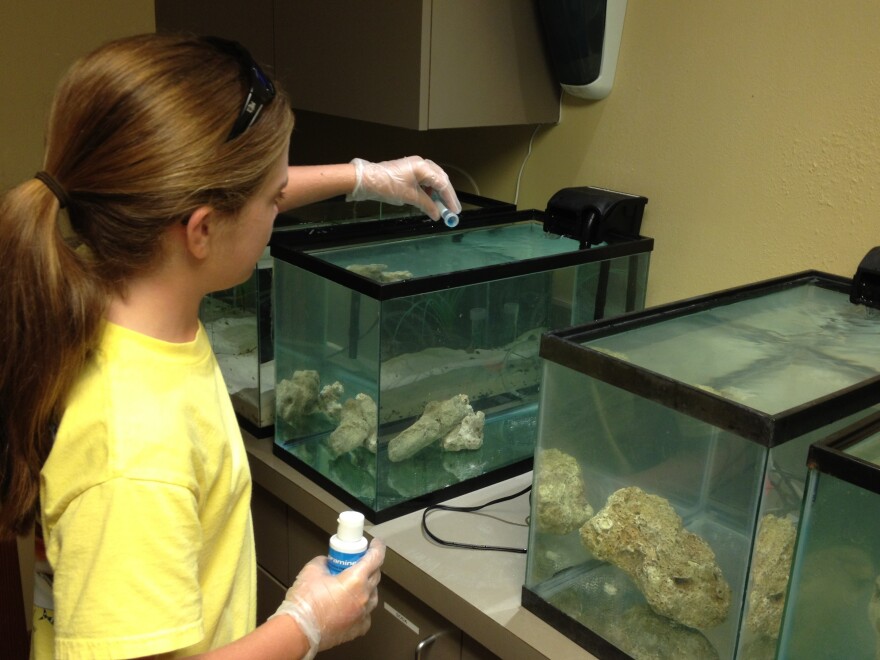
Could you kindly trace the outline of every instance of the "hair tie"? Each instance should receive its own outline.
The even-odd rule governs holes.
[[[70,198],[62,186],[52,175],[45,171],[39,171],[33,177],[44,183],[49,190],[54,194],[58,201],[61,209],[68,207],[70,203]]]

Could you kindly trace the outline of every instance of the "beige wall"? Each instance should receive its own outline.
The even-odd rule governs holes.
[[[7,188],[30,176],[40,168],[46,120],[50,101],[57,81],[75,58],[111,38],[154,30],[153,0],[4,0],[0,5],[0,114],[0,188]]]
[[[880,129],[875,115],[880,109],[880,4],[873,0],[739,0],[730,4],[698,0],[629,0],[615,85],[609,98],[594,103],[564,96],[561,124],[539,128],[523,175],[518,202],[520,208],[543,208],[554,191],[566,186],[597,185],[649,196],[642,232],[656,239],[649,286],[649,303],[658,303],[810,268],[851,276],[863,254],[880,240]],[[46,109],[54,82],[73,57],[109,37],[153,29],[153,0],[42,0],[38,2],[5,2],[0,10],[0,82],[5,102],[0,105],[0,185],[9,185],[38,169]],[[292,149],[295,162],[344,161],[356,156],[378,159],[418,152],[446,165],[458,188],[472,190],[472,178],[483,195],[514,201],[517,177],[533,127],[511,127],[419,133],[300,113]]]
[[[810,268],[851,276],[869,248],[880,243],[880,4],[873,0],[791,1],[744,0],[722,3],[699,0],[630,0],[615,87],[608,99],[597,103],[580,103],[567,99],[561,124],[542,135],[529,166],[522,201],[538,206],[560,183],[591,183],[637,192],[650,198],[643,231],[656,239],[649,290],[651,301],[662,301]]]
[[[656,239],[649,284],[649,303],[658,303],[811,268],[852,276],[862,256],[880,240],[880,7],[876,0],[740,0],[722,3],[703,0],[629,0],[614,88],[608,98],[594,103],[564,96],[561,124],[539,130],[523,175],[519,208],[542,208],[557,189],[577,185],[597,185],[649,196],[642,232]],[[313,117],[303,116],[293,152],[302,144],[308,158],[309,139],[322,139],[328,153],[344,157],[350,144],[364,144],[361,151],[385,157],[409,149],[468,171],[486,195],[513,201],[517,173],[532,131],[525,127],[442,132],[432,136],[411,136],[370,126],[336,121],[325,125]],[[468,180],[449,169],[461,189],[471,189]],[[380,146],[364,141],[372,134],[379,135]]]

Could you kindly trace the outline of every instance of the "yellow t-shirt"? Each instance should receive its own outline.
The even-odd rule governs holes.
[[[48,459],[41,473],[41,513],[47,556],[54,571],[54,645],[56,658],[124,658],[178,651],[181,656],[222,645],[247,634],[255,625],[256,569],[250,508],[251,480],[244,446],[224,382],[203,327],[193,342],[174,345],[108,323],[98,352],[74,388]]]

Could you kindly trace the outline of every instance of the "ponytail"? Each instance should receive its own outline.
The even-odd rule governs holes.
[[[0,274],[0,333],[6,353],[0,364],[0,535],[25,534],[34,522],[39,488],[39,472],[51,449],[53,430],[58,424],[67,392],[82,368],[99,335],[106,297],[90,268],[84,253],[75,249],[77,241],[72,237],[64,238],[62,225],[66,219],[55,192],[35,178],[6,193],[0,201]]]

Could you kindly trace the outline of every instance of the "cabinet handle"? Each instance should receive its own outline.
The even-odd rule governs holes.
[[[423,656],[422,655],[423,651],[432,645],[440,637],[449,633],[450,632],[445,630],[433,634],[425,638],[418,643],[415,649],[414,660],[422,660]]]

